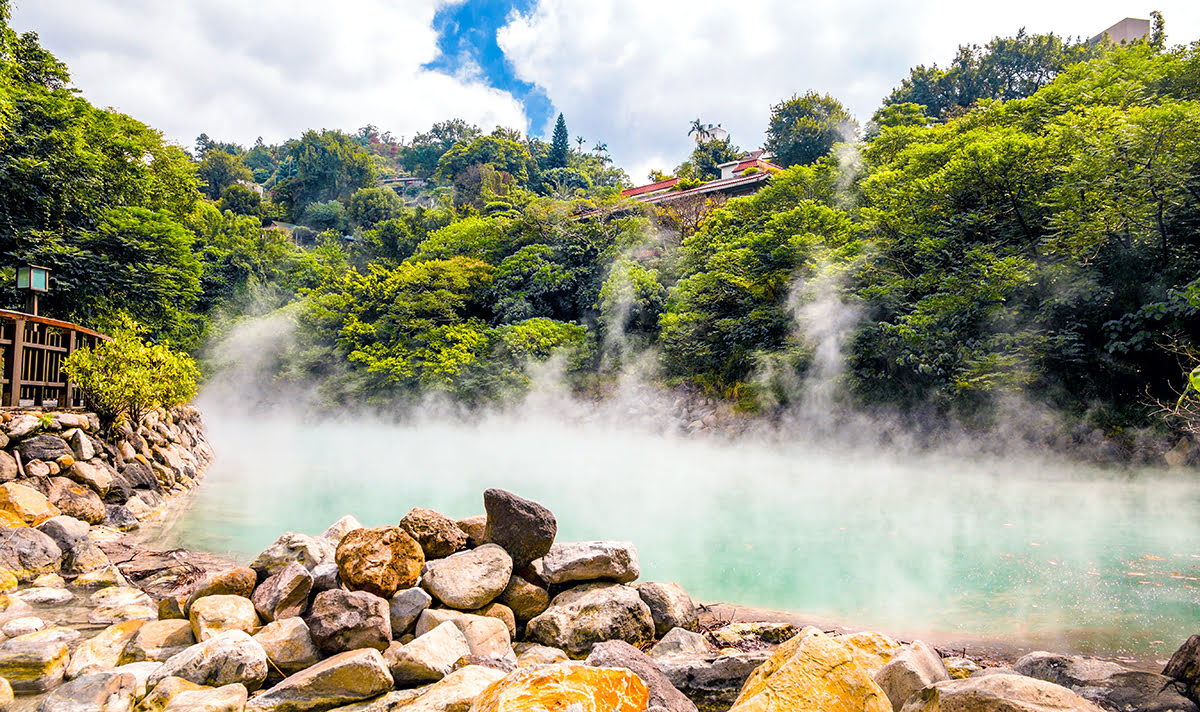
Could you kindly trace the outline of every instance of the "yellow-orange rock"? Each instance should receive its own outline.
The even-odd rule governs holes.
[[[870,656],[856,645],[829,637],[816,628],[808,627],[795,637],[781,645],[771,657],[751,674],[729,712],[796,712],[814,710],[825,712],[891,712],[892,706],[886,695],[874,681]]]
[[[581,663],[562,663],[557,665],[518,669],[488,687],[471,703],[470,712],[561,712],[568,709],[580,712],[642,712],[649,704],[648,689],[641,679],[629,670],[588,666]]]
[[[874,673],[888,663],[903,647],[901,643],[879,632],[858,632],[836,636],[834,639],[853,647],[855,658]]]
[[[36,525],[48,519],[61,513],[46,497],[39,492],[29,487],[10,482],[0,485],[0,511],[7,511],[29,525]]]
[[[9,510],[0,510],[0,527],[10,528],[19,527],[26,527],[30,525],[19,515]]]

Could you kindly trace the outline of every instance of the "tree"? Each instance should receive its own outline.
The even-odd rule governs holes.
[[[229,210],[237,214],[259,217],[263,212],[262,197],[258,191],[240,184],[233,184],[223,190],[217,207],[222,210]]]
[[[532,158],[525,143],[492,135],[479,137],[471,141],[457,144],[442,156],[438,163],[437,178],[449,182],[472,165],[490,164],[497,170],[510,174],[519,184],[524,185],[528,182],[532,163]]]
[[[797,95],[772,107],[772,112],[766,134],[767,138],[764,148],[774,156],[774,161],[784,167],[812,164],[830,151],[835,143],[852,140],[858,125],[841,103],[829,96],[810,91],[801,96]]]
[[[404,153],[404,164],[406,169],[420,177],[428,177],[436,171],[441,157],[455,145],[462,142],[469,142],[482,135],[480,129],[460,119],[451,120],[435,123],[428,132],[418,133]]]
[[[391,188],[383,187],[360,188],[353,195],[350,201],[349,218],[354,225],[364,228],[371,228],[377,224],[395,217],[403,210],[403,202]]]
[[[277,199],[295,218],[303,214],[310,203],[335,200],[348,201],[353,193],[360,188],[369,187],[375,183],[376,171],[370,154],[366,152],[356,139],[340,131],[324,131],[320,133],[311,130],[305,132],[299,140],[288,141],[283,147],[281,164],[278,171],[280,178],[274,190]]]
[[[204,155],[197,168],[197,174],[203,183],[201,187],[202,192],[211,200],[218,200],[227,188],[240,182],[254,183],[254,176],[252,172],[243,162],[241,158],[221,150],[208,150]]]
[[[556,122],[552,137],[550,152],[545,166],[549,169],[568,167],[569,150],[569,135],[564,116],[560,112]]]

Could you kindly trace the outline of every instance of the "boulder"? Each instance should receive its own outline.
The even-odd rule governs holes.
[[[650,610],[654,621],[656,637],[662,637],[673,628],[680,627],[689,630],[695,630],[698,625],[698,618],[694,604],[688,593],[678,583],[668,583],[648,582],[634,586],[639,595]]]
[[[491,668],[479,665],[469,665],[451,673],[441,680],[427,687],[421,689],[422,693],[414,699],[404,703],[399,709],[405,712],[465,712],[471,707],[473,702],[491,684],[504,677],[505,673]]]
[[[235,567],[211,574],[189,595],[183,608],[185,614],[190,612],[191,605],[197,600],[204,597],[215,595],[231,595],[240,596],[248,599],[252,597],[257,581],[257,574],[253,569],[246,567]]]
[[[322,534],[322,538],[328,539],[336,546],[348,531],[365,528],[353,515],[348,514],[342,517],[329,526]]]
[[[595,643],[610,640],[622,640],[633,645],[643,645],[653,638],[654,627],[650,611],[634,589],[619,584],[593,583],[565,591],[554,598],[549,608],[527,624],[527,638],[532,641],[563,649],[572,657],[581,658],[588,654]]]
[[[518,569],[543,556],[549,551],[557,533],[556,519],[549,509],[540,504],[500,489],[487,489],[483,495],[486,517],[484,539],[505,549],[513,561],[514,567]]]
[[[107,504],[105,507],[105,516],[103,524],[112,529],[122,532],[134,531],[140,527],[140,521],[131,509],[124,505],[112,504]]]
[[[162,485],[147,464],[134,460],[122,466],[120,473],[135,489],[159,492],[163,491]]]
[[[37,616],[28,616],[10,619],[0,627],[0,632],[7,638],[12,638],[42,630],[47,627],[46,622]]]
[[[72,593],[62,588],[56,587],[39,587],[35,586],[15,592],[12,596],[31,604],[38,605],[55,605],[68,602],[75,597]]]
[[[15,700],[15,695],[11,685],[6,679],[0,676],[0,709],[9,710],[10,706]]]
[[[107,515],[106,506],[97,493],[87,486],[78,484],[65,477],[51,477],[47,482],[47,499],[63,514],[94,524],[104,523]]]
[[[416,636],[421,636],[446,622],[450,622],[457,626],[466,640],[473,658],[479,660],[506,660],[515,662],[515,657],[507,627],[497,619],[442,609],[428,609],[419,617],[415,630]]]
[[[268,624],[252,637],[263,646],[271,664],[285,674],[290,674],[312,666],[320,660],[320,654],[312,640],[308,626],[300,617],[279,618]]]
[[[387,601],[366,591],[329,590],[315,596],[307,621],[314,643],[325,652],[334,653],[363,648],[386,650],[391,640],[390,614]]]
[[[183,691],[171,698],[161,712],[243,712],[248,696],[247,688],[241,684],[232,684],[211,689],[189,690]]]
[[[517,666],[526,667],[533,665],[546,665],[569,661],[567,654],[561,649],[534,644],[521,644],[517,657]]]
[[[11,440],[19,440],[42,429],[42,420],[38,417],[29,413],[22,413],[15,416],[4,425],[4,431],[7,437]]]
[[[13,595],[0,595],[0,624],[15,619],[35,615],[35,612],[32,606]]]
[[[247,703],[246,711],[259,710],[273,712],[305,712],[325,710],[386,693],[393,687],[393,680],[382,655],[374,649],[359,649],[338,654],[289,677]]]
[[[39,631],[8,640],[0,644],[0,677],[7,680],[16,694],[36,694],[52,689],[61,683],[69,661],[67,642],[60,638],[46,635],[47,631]]]
[[[8,512],[29,526],[35,526],[62,513],[41,492],[16,482],[7,482],[0,485],[0,511]]]
[[[475,548],[487,542],[486,538],[486,527],[487,519],[486,515],[476,515],[456,520],[456,524],[459,528],[467,537],[467,542],[466,546],[469,548]]]
[[[447,621],[416,638],[408,644],[392,643],[384,655],[396,685],[409,686],[440,680],[452,671],[459,660],[472,654],[464,635],[454,623]]]
[[[392,634],[394,638],[406,633],[412,628],[423,611],[430,606],[432,599],[423,589],[414,587],[397,592],[389,601],[389,608]]]
[[[335,546],[329,539],[291,532],[286,532],[257,556],[250,566],[262,577],[270,576],[282,569],[289,563],[295,562],[310,570],[320,563],[333,559]]]
[[[62,557],[62,551],[49,536],[35,529],[23,528],[0,528],[0,568],[8,569],[19,581],[27,582],[42,574],[58,572]]]
[[[673,686],[651,657],[623,641],[608,641],[595,645],[586,660],[587,664],[594,667],[619,668],[631,671],[648,687],[650,706],[658,706],[670,712],[697,712],[697,706]]]
[[[912,695],[902,708],[902,712],[952,712],[959,710],[974,712],[1101,712],[1101,708],[1067,689],[1049,682],[1014,674],[992,674],[983,676],[939,682]]]
[[[164,662],[197,643],[190,622],[182,619],[147,621],[140,626],[125,648],[120,658],[122,664],[145,662]]]
[[[294,617],[303,615],[307,611],[309,594],[312,588],[313,578],[309,571],[294,561],[269,577],[254,591],[252,600],[255,609],[264,621],[270,622],[276,619]]]
[[[951,679],[949,672],[937,652],[920,641],[916,641],[893,656],[891,660],[876,672],[873,678],[889,699],[894,712],[899,712],[909,697],[930,685]]]
[[[96,454],[95,448],[91,440],[84,431],[78,428],[73,428],[63,433],[62,437],[67,442],[77,461],[84,461],[91,460]]]
[[[512,561],[505,549],[492,543],[473,550],[457,553],[446,558],[427,562],[421,574],[421,586],[435,598],[448,607],[463,610],[473,610],[483,607],[502,593],[508,585],[512,572]]]
[[[227,631],[236,630],[252,633],[260,625],[254,605],[249,599],[231,595],[214,595],[201,598],[193,603],[190,609],[189,618],[193,633],[198,641],[202,642]]]
[[[102,569],[112,564],[102,549],[94,542],[89,539],[85,539],[76,542],[64,551],[60,568],[63,573],[69,576],[78,576],[95,570]]]
[[[517,628],[515,616],[511,609],[501,603],[493,602],[482,608],[473,611],[469,611],[470,614],[475,615],[494,618],[504,623],[509,632],[511,638],[515,640],[517,636]]]
[[[420,545],[399,527],[376,527],[352,530],[345,535],[337,546],[335,556],[340,580],[350,589],[366,591],[388,599],[399,590],[416,586],[425,559]]]
[[[19,475],[19,469],[15,458],[7,452],[0,450],[0,483],[6,483],[16,479]]]
[[[127,645],[145,623],[144,621],[127,621],[121,623],[113,624],[79,646],[73,653],[65,673],[66,679],[73,679],[90,672],[110,670],[121,665],[121,656]]]
[[[1078,656],[1068,656],[1039,651],[1022,656],[1012,667],[1017,673],[1063,686],[1104,708],[1112,710],[1134,709],[1146,712],[1199,712],[1196,703],[1187,698],[1187,689],[1185,685],[1170,677],[1156,673],[1132,670],[1115,663]]]
[[[199,685],[219,686],[237,683],[244,684],[248,690],[257,690],[266,678],[268,669],[267,656],[261,645],[242,630],[230,630],[190,647],[166,660],[150,677],[147,684],[151,688],[166,677],[179,677]]]
[[[111,671],[101,671],[84,675],[53,690],[41,700],[37,708],[38,712],[128,712],[133,705],[137,688],[137,682],[133,675]]]
[[[158,683],[137,705],[137,712],[161,712],[173,698],[184,692],[199,690],[214,689],[206,686],[196,684],[178,677],[167,677]]]
[[[146,695],[146,687],[149,677],[160,667],[161,663],[145,662],[136,663],[121,665],[114,669],[114,672],[132,675],[136,682],[136,688],[135,699],[143,699]]]
[[[1189,637],[1180,648],[1174,652],[1164,669],[1163,674],[1183,684],[1186,688],[1188,697],[1195,702],[1200,703],[1200,634],[1194,634]]]
[[[649,698],[647,687],[639,677],[630,670],[589,666],[577,663],[561,663],[555,665],[521,668],[513,672],[486,688],[471,705],[471,712],[556,712],[567,709],[574,709],[601,712],[644,712]]]
[[[341,586],[336,563],[334,562],[327,562],[315,566],[310,572],[313,578],[313,582],[311,591],[311,595],[336,588]]]
[[[650,656],[656,658],[674,655],[703,655],[713,652],[713,648],[703,635],[681,628],[673,628],[654,645],[649,652]]]
[[[604,541],[555,543],[542,559],[543,577],[549,584],[560,584],[604,580],[626,583],[636,580],[640,575],[636,550],[632,542]]]
[[[41,433],[23,439],[16,445],[15,450],[20,454],[22,461],[39,460],[47,462],[53,461],[63,456],[75,456],[68,444],[60,437],[47,433]]]
[[[467,542],[467,536],[457,525],[455,521],[435,511],[418,507],[411,510],[400,520],[399,526],[421,546],[426,560],[446,557],[464,548]]]
[[[104,467],[84,461],[78,461],[64,471],[65,476],[76,483],[90,488],[100,496],[106,495],[112,486],[113,476]]]
[[[852,646],[828,636],[815,628],[809,627],[792,639],[779,646],[769,659],[749,676],[730,712],[766,712],[770,710],[787,709],[869,712],[892,712],[892,706],[886,695],[873,680],[873,671],[858,659]]]
[[[499,597],[499,601],[510,608],[513,612],[516,619],[522,624],[539,615],[548,608],[550,600],[549,594],[546,589],[529,582],[517,575],[512,575],[506,587]]]

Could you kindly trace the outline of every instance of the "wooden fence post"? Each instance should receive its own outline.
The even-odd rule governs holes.
[[[20,401],[21,385],[24,376],[23,371],[25,320],[17,317],[14,321],[14,330],[10,354],[12,363],[9,370],[10,376],[5,400],[8,406],[18,406]]]

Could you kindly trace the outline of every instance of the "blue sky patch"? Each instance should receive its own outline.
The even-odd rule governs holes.
[[[523,105],[528,123],[527,131],[546,130],[555,113],[553,105],[542,88],[519,79],[497,43],[497,31],[506,24],[511,11],[527,12],[537,0],[466,0],[461,3],[445,6],[436,12],[432,25],[439,35],[438,44],[441,55],[424,68],[458,74],[464,67],[477,66],[488,85],[510,93]]]

